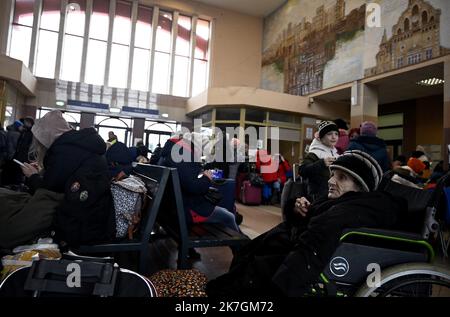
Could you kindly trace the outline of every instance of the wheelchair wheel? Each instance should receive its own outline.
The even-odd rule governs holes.
[[[381,272],[379,287],[369,287],[366,282],[355,294],[356,297],[450,297],[450,269],[440,266],[424,263],[411,263],[394,266]]]

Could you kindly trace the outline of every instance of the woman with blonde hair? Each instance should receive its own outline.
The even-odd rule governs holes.
[[[108,166],[105,158],[106,144],[93,127],[77,131],[72,129],[62,116],[60,111],[56,110],[48,113],[36,122],[32,129],[33,137],[33,144],[32,148],[35,154],[36,162],[30,164],[25,162],[22,170],[27,179],[27,183],[33,193],[40,188],[59,193],[64,193],[64,200],[56,213],[55,224],[56,238],[70,245],[88,244],[103,241],[107,241],[114,237],[114,212],[110,188],[110,180],[108,174]]]

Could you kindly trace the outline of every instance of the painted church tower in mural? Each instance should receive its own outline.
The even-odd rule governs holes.
[[[365,16],[365,4],[353,10],[346,16],[346,0],[337,0],[334,4],[328,7],[321,5],[316,9],[315,14],[310,21],[304,18],[297,24],[290,23],[273,45],[263,53],[262,66],[275,65],[278,70],[284,74],[283,92],[295,95],[306,95],[322,89],[324,72],[327,62],[334,58],[338,42],[350,41],[358,32],[364,30]]]
[[[450,53],[450,50],[440,46],[440,21],[441,11],[436,9],[427,2],[423,0],[409,0],[408,7],[402,14],[397,23],[393,26],[391,39],[387,39],[386,29],[385,31],[376,58],[377,63],[375,67],[371,68],[365,70],[365,76],[371,76],[418,63]]]

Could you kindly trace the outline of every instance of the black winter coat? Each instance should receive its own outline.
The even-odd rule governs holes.
[[[319,158],[313,153],[308,153],[304,159],[299,169],[299,173],[303,180],[303,181],[307,183],[307,195],[308,199],[312,202],[322,199],[326,198],[328,194],[328,181],[330,176],[329,168],[325,164],[324,160]]]
[[[206,218],[210,216],[214,210],[215,206],[213,205],[204,197],[208,190],[213,185],[207,176],[198,177],[204,170],[200,162],[195,162],[193,152],[192,154],[191,146],[182,140],[173,144],[173,151],[180,154],[183,157],[190,158],[190,162],[183,161],[181,162],[176,162],[173,160],[171,155],[167,155],[164,160],[164,166],[176,168],[178,172],[179,176],[185,213],[188,223],[200,221],[192,218],[192,211],[201,217]]]
[[[348,228],[369,227],[386,228],[392,226],[396,222],[398,213],[405,210],[407,206],[406,201],[394,197],[387,193],[381,192],[361,193],[350,192],[337,199],[318,201],[312,205],[306,218],[297,219],[294,224],[285,222],[256,238],[243,248],[234,258],[229,272],[208,283],[206,292],[211,296],[264,295],[281,296],[302,296],[309,285],[316,282],[339,244],[339,240],[344,229]]]
[[[41,187],[49,190],[65,194],[64,202],[57,210],[55,223],[56,239],[65,241],[70,245],[88,244],[111,240],[114,236],[115,226],[114,211],[110,189],[110,179],[108,173],[108,167],[104,156],[106,148],[105,143],[94,128],[89,128],[78,131],[72,130],[58,137],[48,150],[44,159],[44,172],[42,176],[36,174],[31,176],[28,183],[33,190]]]

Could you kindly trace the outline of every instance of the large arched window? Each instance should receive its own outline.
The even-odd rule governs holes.
[[[415,5],[412,10],[412,15],[414,16],[419,14],[419,7],[416,5]]]
[[[135,0],[9,0],[14,2],[14,14],[11,25],[11,33],[8,55],[22,61],[38,76],[97,85],[138,90],[148,92],[189,97],[205,90],[208,86],[209,58],[211,30],[211,22],[179,11],[147,6]],[[68,3],[66,9],[61,7]]]

